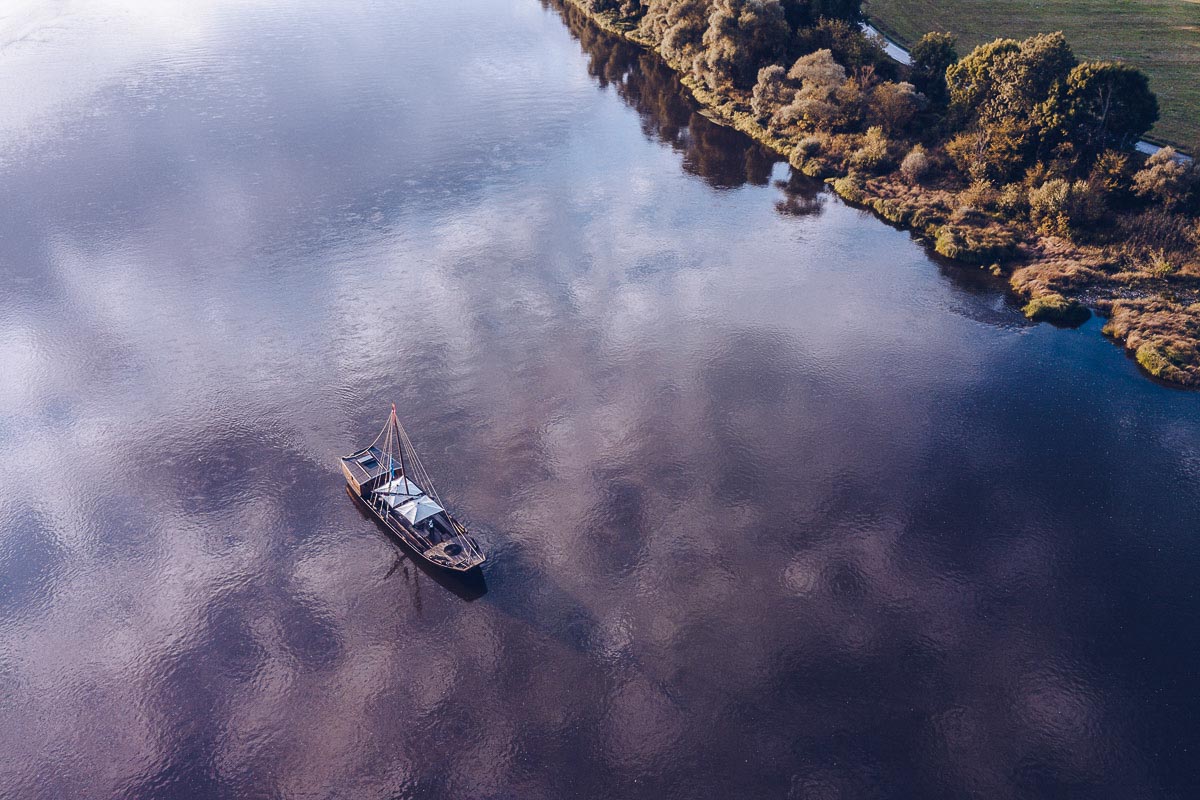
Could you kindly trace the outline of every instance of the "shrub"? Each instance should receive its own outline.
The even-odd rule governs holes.
[[[787,130],[796,126],[833,130],[857,119],[861,92],[847,78],[845,70],[835,61],[829,50],[820,50],[798,59],[788,71],[787,78],[800,86],[790,103],[780,109],[772,120],[773,126]]]
[[[1171,261],[1164,249],[1162,247],[1150,249],[1147,254],[1148,258],[1147,271],[1151,274],[1157,277],[1165,277],[1178,271],[1178,266]]]
[[[1055,164],[1048,165],[1044,161],[1039,161],[1027,168],[1022,182],[1027,189],[1038,187],[1052,179],[1066,177],[1066,173]]]
[[[989,211],[994,209],[998,203],[999,194],[995,187],[987,180],[975,180],[968,188],[959,194],[959,199],[965,206],[982,211]]]
[[[1053,179],[1029,191],[1030,219],[1040,233],[1068,238],[1078,238],[1101,219],[1104,213],[1103,202],[1086,181],[1069,182],[1063,179]]]
[[[1005,185],[1000,191],[996,201],[997,209],[1009,219],[1025,218],[1029,213],[1028,193],[1025,187],[1020,184],[1014,183]]]
[[[996,227],[978,227],[969,225],[947,224],[939,228],[935,241],[935,250],[944,256],[969,263],[983,265],[1006,260],[1015,252],[1017,241],[1016,235],[1011,231]]]
[[[860,94],[851,81],[847,81],[833,90],[811,82],[805,82],[796,93],[792,102],[780,109],[772,120],[774,127],[784,129],[799,128],[833,131],[851,126],[858,119]]]
[[[865,197],[865,183],[859,173],[852,171],[846,175],[835,179],[830,182],[833,189],[839,196],[852,203],[861,203]]]
[[[1136,349],[1135,358],[1139,365],[1153,376],[1161,378],[1168,378],[1175,369],[1168,354],[1162,348],[1151,342],[1146,342]]]
[[[787,77],[791,80],[799,82],[815,84],[832,90],[839,86],[846,80],[847,76],[845,69],[834,59],[832,52],[828,49],[821,49],[797,59],[787,73]]]
[[[1072,227],[1076,234],[1092,233],[1105,216],[1107,210],[1103,194],[1095,190],[1088,181],[1078,180],[1072,184],[1070,199],[1069,213]]]
[[[1135,174],[1133,180],[1134,192],[1140,196],[1161,202],[1167,209],[1172,210],[1186,205],[1197,183],[1195,169],[1179,160],[1174,149],[1169,146],[1161,149],[1148,158],[1143,169]]]
[[[889,142],[880,126],[872,126],[862,138],[859,148],[852,153],[849,160],[852,168],[870,173],[880,173],[890,162],[888,147]]]
[[[1126,154],[1109,149],[1102,152],[1093,165],[1088,178],[1090,185],[1107,199],[1119,200],[1128,197],[1132,187],[1132,177],[1129,167],[1129,158]]]
[[[936,236],[941,226],[946,223],[949,211],[937,205],[928,206],[922,205],[915,208],[912,212],[910,221],[913,227],[929,235]]]
[[[1069,205],[1070,185],[1066,180],[1055,179],[1046,182],[1040,186],[1029,191],[1030,219],[1041,233],[1066,237],[1070,235],[1070,221],[1067,210]]]
[[[1023,312],[1026,317],[1035,321],[1046,321],[1066,325],[1079,325],[1086,321],[1091,315],[1090,309],[1074,300],[1070,300],[1057,293],[1048,293],[1033,298],[1023,307]]]
[[[988,180],[991,175],[986,157],[988,149],[988,138],[984,132],[976,130],[958,134],[949,140],[945,146],[946,152],[960,173],[975,180]]]
[[[806,136],[799,140],[795,148],[796,152],[805,157],[811,157],[818,154],[822,151],[824,144],[823,140],[817,136]]]
[[[882,218],[901,226],[907,225],[912,220],[915,208],[903,200],[893,198],[876,198],[869,204]]]
[[[917,144],[909,152],[901,162],[900,170],[904,178],[910,183],[915,185],[920,183],[931,174],[933,165],[931,160],[923,145]]]
[[[812,178],[825,178],[834,171],[828,163],[824,159],[817,157],[813,157],[803,162],[800,168],[800,172],[805,175]]]
[[[789,162],[791,166],[800,172],[811,177],[823,178],[831,173],[829,158],[821,157],[826,148],[826,143],[824,139],[818,136],[806,136],[801,139],[793,149]]]

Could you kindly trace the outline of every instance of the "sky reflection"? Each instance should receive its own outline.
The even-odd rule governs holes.
[[[0,784],[17,797],[627,797],[1186,796],[1198,779],[1187,749],[1197,746],[1193,521],[1200,517],[1200,424],[1193,395],[1150,384],[1089,323],[1076,332],[1029,326],[976,274],[932,264],[917,242],[848,208],[694,112],[666,71],[534,3],[156,6],[156,12],[86,1],[5,21],[0,94],[9,108],[30,92],[40,99],[0,125],[0,375],[0,504]],[[446,500],[471,523],[490,552],[485,595],[465,598],[415,567],[345,496],[333,459],[372,435],[395,400]]]

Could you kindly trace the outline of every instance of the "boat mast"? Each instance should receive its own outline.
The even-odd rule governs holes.
[[[407,478],[407,470],[404,461],[404,449],[403,440],[400,435],[398,421],[395,404],[393,402],[391,412],[391,421],[400,458],[401,468],[401,477]]]

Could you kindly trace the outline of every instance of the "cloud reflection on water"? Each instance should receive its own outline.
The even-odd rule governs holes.
[[[1196,460],[1177,444],[1198,430],[1157,386],[1121,387],[1125,400],[1075,393],[1073,373],[1039,372],[1038,393],[1024,391],[1031,359],[1068,358],[1002,321],[996,294],[972,293],[934,269],[909,239],[805,188],[784,192],[768,158],[693,112],[666,71],[578,30],[585,57],[552,13],[522,6],[416,4],[399,17],[383,8],[221,11],[201,38],[174,54],[99,69],[90,100],[60,99],[73,134],[48,133],[3,167],[0,266],[15,288],[0,300],[0,353],[22,382],[0,393],[1,486],[52,488],[0,496],[6,603],[0,622],[0,681],[12,690],[0,723],[0,783],[23,796],[882,796],[975,793],[998,797],[1069,791],[1139,797],[1159,789],[1141,688],[1089,639],[1117,615],[1102,599],[1110,584],[1144,592],[1148,575],[1176,587],[1160,569],[1123,585],[1113,564],[1086,551],[1131,491],[1153,499],[1139,527],[1183,533],[1197,493],[1159,494],[1158,481],[1194,487]],[[487,594],[469,604],[407,564],[343,496],[332,458],[374,431],[388,402],[397,400],[446,499],[479,529],[491,553]],[[1168,410],[1122,421],[1122,403]],[[1111,506],[1080,490],[1111,481]],[[1148,475],[1115,476],[1136,452]],[[72,49],[48,42],[46,56],[72,65]],[[775,203],[821,209],[819,214],[777,214]],[[1113,368],[1090,378],[1111,390]],[[79,113],[99,96],[105,115]]]

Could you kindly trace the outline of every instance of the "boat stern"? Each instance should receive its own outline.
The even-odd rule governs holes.
[[[465,572],[480,566],[484,563],[486,557],[474,542],[467,543],[457,538],[452,540],[440,543],[429,548],[422,553],[425,558],[436,565],[455,571]]]

